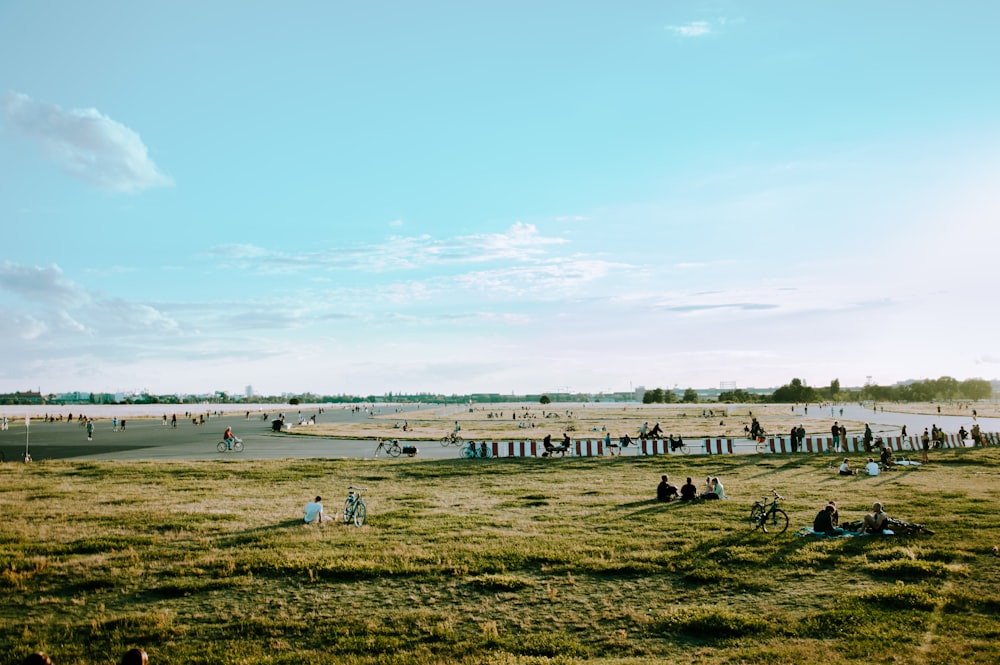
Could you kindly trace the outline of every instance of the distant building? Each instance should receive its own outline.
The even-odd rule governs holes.
[[[245,389],[245,396],[248,398],[252,398],[254,394],[253,388],[252,385],[247,385]]]

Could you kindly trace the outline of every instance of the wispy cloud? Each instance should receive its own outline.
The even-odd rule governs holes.
[[[64,109],[56,105],[37,101],[22,93],[8,91],[0,100],[0,107],[5,123],[16,132],[36,142],[45,156],[71,175],[91,184],[112,191],[135,192],[153,187],[173,185],[172,179],[161,172],[148,155],[148,149],[135,131],[92,108]]]
[[[477,234],[438,239],[429,235],[390,238],[384,243],[331,248],[310,252],[291,253],[274,251],[248,244],[234,244],[215,247],[207,253],[214,258],[227,260],[237,267],[244,264],[257,270],[279,273],[289,273],[307,270],[358,270],[376,272],[467,264],[479,264],[494,261],[522,262],[537,259],[545,253],[545,247],[569,243],[567,239],[545,236],[532,224],[517,222],[502,233]]]
[[[667,29],[677,35],[685,37],[699,37],[707,35],[713,32],[710,24],[706,21],[695,21],[685,25],[675,26],[667,26]]]

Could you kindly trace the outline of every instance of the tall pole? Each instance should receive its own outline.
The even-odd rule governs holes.
[[[25,419],[26,429],[26,445],[25,450],[24,461],[26,462],[30,460],[29,449],[30,419],[30,415],[26,415]]]

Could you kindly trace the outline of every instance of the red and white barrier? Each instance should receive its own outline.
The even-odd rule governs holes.
[[[819,454],[830,453],[871,455],[876,449],[866,453],[862,438],[854,436],[843,437],[840,451],[834,450],[832,436],[812,436],[799,442],[799,452]],[[494,457],[539,457],[545,452],[542,442],[533,440],[486,441]],[[689,454],[701,454],[716,455],[733,454],[736,447],[743,443],[756,446],[756,442],[736,440],[729,438],[692,438],[684,441]],[[566,455],[580,457],[603,456],[625,450],[616,444],[610,446],[602,439],[583,439],[572,441]],[[883,436],[882,441],[894,452],[918,452],[922,450],[921,436]],[[681,454],[671,451],[668,439],[647,439],[635,441],[638,456]],[[771,454],[791,453],[790,439],[786,437],[768,437],[767,448]],[[973,446],[971,438],[964,442],[955,434],[945,434],[943,446],[950,449]],[[984,433],[982,435],[983,445],[1000,445],[1000,433]]]

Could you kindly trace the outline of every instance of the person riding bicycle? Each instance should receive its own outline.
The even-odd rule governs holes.
[[[670,435],[669,440],[670,451],[675,451],[683,447],[684,445],[682,437],[679,434],[676,438],[672,435]]]
[[[232,427],[227,427],[223,435],[223,439],[227,445],[227,449],[232,450],[232,444],[236,442],[236,438],[231,428]]]

